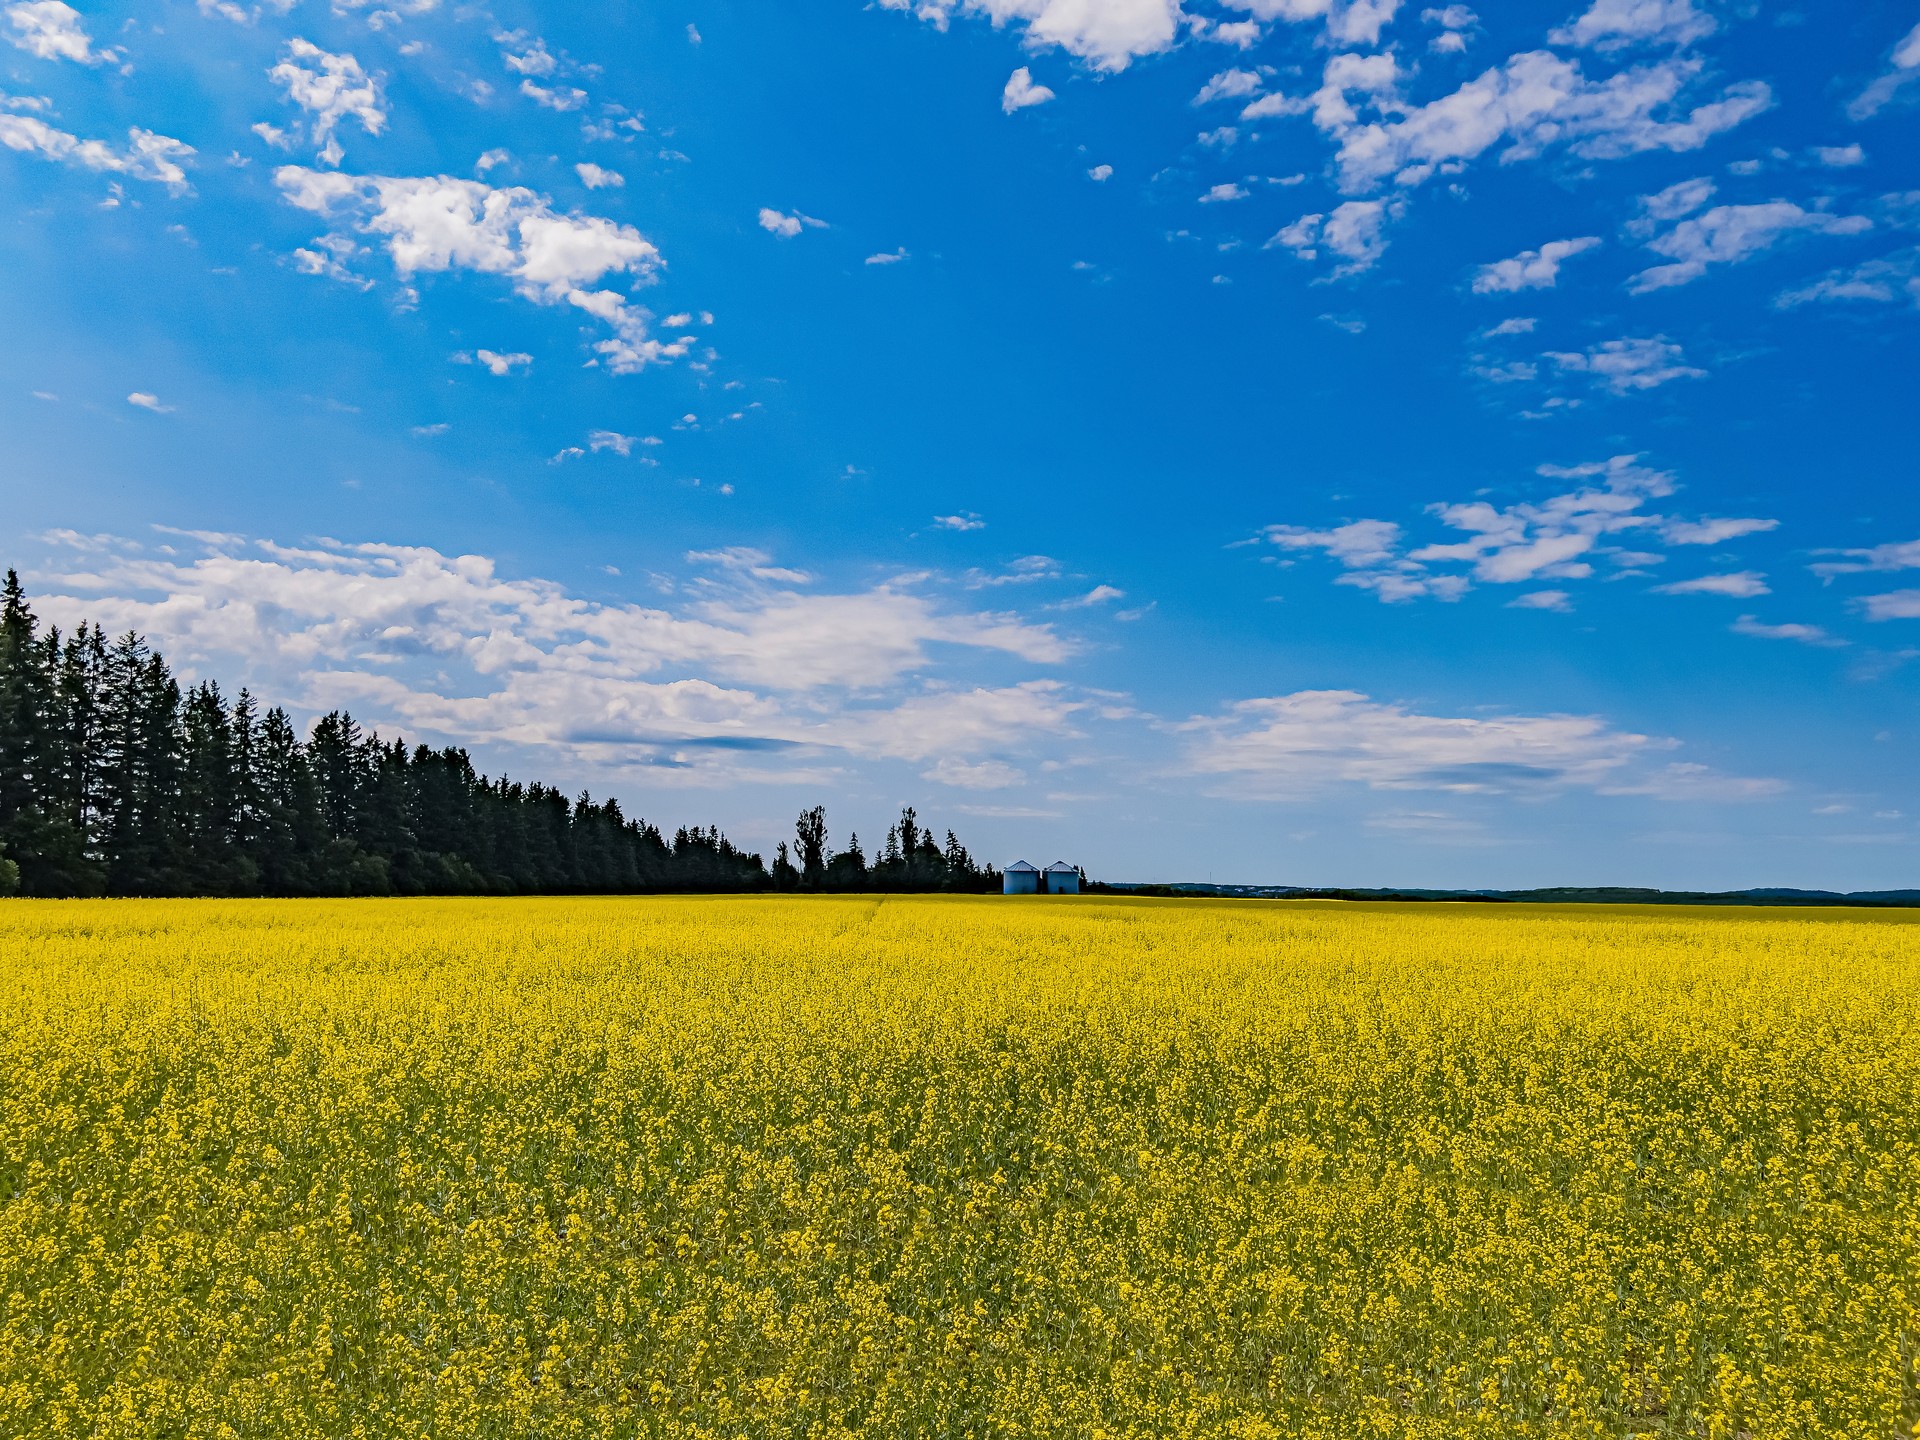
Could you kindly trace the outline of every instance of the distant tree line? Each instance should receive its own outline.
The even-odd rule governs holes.
[[[0,601],[0,894],[174,896],[610,893],[784,889],[982,889],[999,877],[977,867],[949,831],[943,850],[908,809],[871,866],[854,840],[847,852],[828,856],[824,811],[803,814],[797,866],[783,845],[773,870],[712,827],[680,827],[672,836],[607,801],[479,774],[465,750],[386,741],[337,710],[319,719],[303,742],[283,708],[262,709],[245,689],[230,701],[213,681],[183,688],[160,655],[132,632],[110,642],[99,627],[83,623],[70,635],[38,624],[15,573],[8,571]]]
[[[796,841],[791,850],[783,841],[778,847],[772,869],[772,885],[779,890],[850,891],[916,891],[992,892],[1002,888],[1002,875],[990,866],[978,865],[950,829],[941,844],[930,827],[922,826],[913,806],[903,808],[899,822],[890,828],[880,851],[869,861],[855,832],[851,832],[846,850],[831,852],[824,809],[817,806],[802,812],[796,822]]]

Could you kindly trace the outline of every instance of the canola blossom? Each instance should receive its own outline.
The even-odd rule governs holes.
[[[1701,1437],[1705,1440],[1908,1440],[1920,1419],[1920,931],[1908,913],[954,898],[755,897],[480,901],[12,902],[0,906],[0,1435],[45,1437],[1033,1437]]]

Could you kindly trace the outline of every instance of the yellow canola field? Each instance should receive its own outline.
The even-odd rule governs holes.
[[[1725,1440],[1905,1440],[1920,1417],[1920,932],[1909,913],[1124,901],[806,898],[0,903],[0,1435],[11,1437],[1238,1437],[1686,1436]]]

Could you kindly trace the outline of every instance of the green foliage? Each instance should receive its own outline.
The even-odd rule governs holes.
[[[324,715],[303,745],[283,709],[261,711],[244,689],[231,703],[211,681],[183,691],[163,659],[132,632],[110,643],[97,627],[41,632],[16,575],[7,573],[0,619],[0,844],[8,858],[0,881],[29,895],[393,895],[757,889],[767,883],[763,863],[712,828],[681,829],[670,840],[654,825],[626,818],[617,803],[481,775],[457,746],[438,750],[366,733],[344,711]]]

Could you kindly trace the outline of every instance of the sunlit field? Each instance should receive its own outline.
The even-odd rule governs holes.
[[[25,1436],[1327,1437],[1462,1436],[1910,1437],[1920,1413],[1920,933],[1907,913],[1117,901],[811,898],[292,902],[13,902],[0,905],[0,1435]]]

